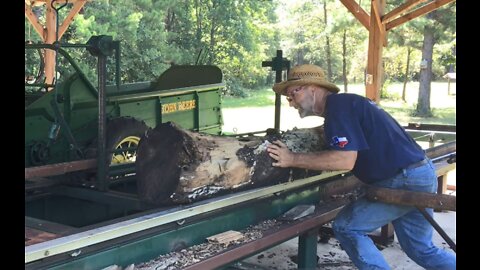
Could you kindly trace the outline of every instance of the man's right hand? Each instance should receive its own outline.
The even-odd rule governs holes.
[[[272,166],[277,167],[293,167],[294,163],[295,155],[295,153],[291,152],[284,143],[278,140],[277,140],[267,146],[267,153],[268,151],[270,157],[276,161],[272,163]]]

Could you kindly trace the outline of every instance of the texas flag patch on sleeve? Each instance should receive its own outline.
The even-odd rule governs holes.
[[[332,136],[332,141],[331,145],[341,147],[339,148],[344,148],[348,143],[348,141],[346,137],[342,137],[334,136],[333,138]]]

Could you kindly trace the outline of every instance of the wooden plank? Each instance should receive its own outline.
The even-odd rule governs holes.
[[[437,0],[432,2],[431,2],[409,13],[386,24],[386,30],[388,31],[393,28],[411,20],[417,17],[421,16],[437,9],[442,6],[454,1],[456,0]]]
[[[456,191],[456,185],[448,185],[447,183],[447,190]]]
[[[440,162],[436,162],[435,164],[436,168],[436,172],[437,176],[441,176],[445,175],[449,172],[456,168],[456,163],[449,164],[448,162],[444,161]]]
[[[56,40],[56,18],[57,18],[55,10],[51,6],[53,0],[46,0],[46,10],[45,14],[46,20],[44,35],[43,39],[46,44],[53,44]],[[45,84],[53,84],[55,77],[55,56],[56,54],[54,50],[49,49],[45,49],[44,63],[45,63],[44,69],[45,75]],[[47,90],[49,91],[54,88],[48,88]]]
[[[25,15],[29,21],[33,26],[36,31],[42,39],[44,42],[45,31],[43,27],[40,23],[38,19],[35,15],[32,10],[32,6],[25,3]]]
[[[451,125],[431,124],[411,123],[408,123],[408,125],[403,127],[406,129],[422,130],[441,131],[452,132],[456,132],[456,127],[455,125]]]
[[[25,227],[25,246],[33,245],[34,244],[43,242],[57,238],[59,238],[61,235],[50,233],[35,229],[29,227]]]
[[[379,0],[373,0],[372,3],[372,11],[373,11],[372,15],[374,18],[376,22],[376,26],[377,26],[381,36],[384,37],[380,40],[384,41],[382,43],[385,48],[387,45],[387,38],[384,24],[382,24],[381,19],[380,10],[378,9],[380,9],[378,5],[380,5]]]
[[[441,145],[426,149],[425,151],[427,156],[432,159],[438,157],[456,152],[456,141],[452,141]]]
[[[403,205],[410,206],[414,206],[422,208],[433,208],[439,210],[445,210],[456,211],[456,196],[449,195],[443,194],[435,194],[424,192],[411,191],[395,189],[375,187],[373,186],[368,186],[366,189],[366,198],[373,201]]]
[[[405,2],[405,3],[394,9],[387,14],[382,17],[382,23],[385,24],[391,21],[396,17],[401,14],[408,11],[409,10],[421,3],[426,1],[428,0],[409,0]]]
[[[209,242],[222,244],[226,246],[235,241],[241,239],[245,236],[243,234],[237,231],[230,230],[222,233],[220,233],[206,238]]]
[[[77,228],[70,226],[53,222],[51,221],[44,220],[31,217],[25,216],[25,226],[31,229],[42,230],[40,231],[51,233],[57,235],[62,236],[73,233],[73,232],[77,231]]]
[[[97,159],[90,159],[86,160],[82,160],[62,163],[60,163],[47,165],[25,168],[25,179],[41,177],[51,176],[64,174],[70,172],[91,169],[96,168],[97,164]]]
[[[366,93],[366,97],[376,102],[380,102],[380,90],[382,73],[382,66],[381,62],[382,56],[383,42],[384,36],[381,35],[380,29],[376,19],[372,15],[370,18],[370,26],[368,55],[367,72]],[[380,0],[380,6],[378,10],[381,17],[385,4],[385,0]],[[371,14],[375,14],[374,7],[376,1],[371,1]]]
[[[340,0],[342,3],[354,16],[365,28],[369,29],[370,27],[370,16],[357,4],[355,0]]]
[[[25,3],[29,5],[37,6],[42,5],[48,2],[49,3],[51,2],[48,0],[26,0]],[[79,1],[86,1],[84,0],[55,0],[55,3],[60,4],[71,3],[75,3]]]

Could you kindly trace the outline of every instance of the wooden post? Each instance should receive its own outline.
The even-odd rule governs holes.
[[[56,39],[56,14],[55,10],[51,7],[52,0],[46,0],[46,28],[44,32],[44,36],[43,39],[46,44],[53,44]],[[45,83],[49,84],[53,84],[55,76],[55,50],[45,49],[45,76],[46,80]]]
[[[385,44],[386,36],[385,26],[381,22],[379,18],[384,15],[385,0],[373,0],[371,3],[371,11],[369,33],[369,40],[368,57],[366,81],[366,97],[376,102],[380,102],[380,90],[382,82],[383,73],[382,62],[382,53],[383,45]]]
[[[25,15],[42,39],[45,44],[53,44],[57,38],[57,32],[56,13],[52,6],[53,0],[45,0],[45,13],[46,21],[45,26],[42,26],[32,11],[32,6],[38,5],[42,5],[41,1],[25,0]],[[70,4],[74,4],[69,13],[64,20],[59,26],[58,35],[58,39],[61,38],[74,18],[85,4],[87,0],[69,0],[68,2],[62,1],[58,1],[59,4],[69,3]],[[44,58],[45,64],[44,70],[46,79],[45,84],[53,84],[55,76],[55,50],[46,49]]]

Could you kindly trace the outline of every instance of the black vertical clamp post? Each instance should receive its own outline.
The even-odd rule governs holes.
[[[97,186],[102,191],[108,191],[108,186],[107,177],[109,164],[106,159],[106,119],[107,121],[106,112],[106,81],[107,71],[106,64],[107,56],[111,56],[113,54],[113,50],[115,46],[111,36],[101,35],[99,36],[92,36],[87,43],[87,50],[94,56],[98,57],[97,67],[98,73],[98,137],[97,160],[98,164],[97,169]]]
[[[262,67],[267,67],[271,66],[272,70],[276,72],[275,82],[277,83],[282,81],[282,72],[283,70],[287,70],[287,74],[288,73],[290,66],[290,61],[285,58],[281,57],[283,53],[282,50],[277,50],[277,52],[276,57],[272,58],[272,61],[262,61]],[[280,113],[281,99],[281,95],[277,93],[275,95],[275,114],[274,127],[277,132],[280,130]]]

